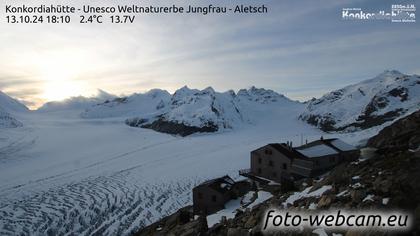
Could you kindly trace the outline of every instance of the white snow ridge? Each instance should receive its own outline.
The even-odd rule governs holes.
[[[84,118],[99,118],[122,117],[145,116],[159,114],[159,111],[164,110],[167,106],[170,100],[170,95],[167,91],[155,89],[143,94],[134,94],[130,96],[126,97],[112,98],[95,105],[87,108],[81,115]]]
[[[319,99],[315,99],[309,102],[307,106],[306,111],[301,114],[300,118],[311,124],[315,125],[326,131],[333,131],[342,130],[349,131],[368,128],[384,124],[385,122],[392,121],[396,119],[420,109],[420,76],[416,75],[406,75],[394,70],[383,72],[374,78],[328,93]]]
[[[5,128],[14,128],[23,126],[22,122],[15,117],[20,115],[20,114],[28,112],[28,110],[25,105],[22,104],[18,101],[10,97],[4,93],[0,91],[0,129]]]
[[[66,99],[62,101],[55,101],[46,103],[41,107],[36,111],[43,112],[52,112],[68,110],[83,110],[93,106],[99,103],[101,103],[107,100],[116,98],[117,97],[104,91],[99,89],[97,92],[97,94],[91,97],[85,97],[81,96],[73,97]]]

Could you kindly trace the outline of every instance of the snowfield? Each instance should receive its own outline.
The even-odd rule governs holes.
[[[251,122],[243,122],[238,129],[224,129],[215,133],[204,133],[181,137],[156,132],[152,130],[126,126],[124,116],[136,115],[127,108],[136,104],[136,100],[144,96],[136,95],[122,105],[117,102],[105,103],[101,107],[90,110],[89,119],[81,115],[85,108],[84,99],[80,98],[62,104],[56,103],[50,104],[41,111],[19,113],[18,117],[24,126],[14,128],[0,127],[0,235],[66,235],[70,234],[83,235],[127,235],[172,213],[180,208],[192,203],[192,188],[204,180],[228,174],[237,179],[239,169],[249,168],[250,158],[250,151],[268,143],[292,141],[297,146],[305,140],[311,141],[320,137],[337,137],[356,145],[362,140],[377,133],[380,127],[355,133],[329,135],[298,119],[299,114],[305,109],[305,105],[297,102],[287,101],[264,90],[251,90],[238,93],[246,109],[241,108],[243,113]],[[148,97],[154,101],[156,96],[161,96],[162,92],[156,91]],[[116,114],[109,106],[119,106]],[[256,102],[263,105],[253,106]],[[232,117],[225,111],[226,117]],[[179,113],[171,112],[167,116]],[[123,116],[116,116],[120,111]]]
[[[160,133],[147,129],[135,128],[125,125],[123,120],[114,118],[100,119],[83,119],[79,117],[80,111],[75,110],[52,112],[32,112],[20,117],[25,126],[17,129],[0,129],[0,234],[5,235],[28,234],[66,234],[71,232],[82,235],[98,234],[105,235],[126,235],[167,215],[192,202],[191,189],[203,180],[228,174],[238,177],[238,170],[249,167],[249,152],[254,149],[269,142],[279,142],[289,140],[299,141],[301,133],[315,138],[322,134],[318,130],[296,119],[302,107],[294,107],[279,107],[267,118],[262,117],[258,124],[246,126],[242,129],[210,134],[198,134],[183,138]]]

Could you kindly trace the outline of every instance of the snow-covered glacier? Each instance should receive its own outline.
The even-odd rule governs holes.
[[[68,100],[71,106],[63,102],[46,110],[28,112],[19,116],[23,123],[22,127],[0,129],[0,235],[63,235],[67,234],[88,235],[127,235],[191,203],[191,189],[203,180],[227,174],[238,176],[238,169],[248,168],[250,151],[268,142],[279,142],[291,140],[298,144],[303,133],[306,138],[318,138],[322,132],[296,119],[303,108],[302,104],[285,100],[282,96],[255,89],[245,90],[235,95],[240,100],[237,105],[242,117],[225,108],[234,105],[222,103],[232,101],[229,92],[215,95],[223,97],[214,106],[226,115],[221,121],[232,122],[241,121],[239,128],[208,134],[196,134],[186,137],[175,136],[157,132],[153,130],[131,127],[125,124],[126,118],[149,114],[152,119],[159,113],[185,120],[193,118],[187,111],[184,115],[178,109],[190,109],[197,114],[192,107],[199,104],[205,111],[209,111],[207,105],[213,91],[188,89],[191,96],[183,96],[175,101],[171,95],[159,90],[126,98],[110,98],[100,102],[95,98],[86,100],[88,106]],[[198,95],[203,101],[190,102]],[[250,122],[243,122],[245,116]]]

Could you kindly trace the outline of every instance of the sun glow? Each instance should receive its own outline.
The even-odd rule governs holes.
[[[59,101],[73,96],[77,96],[85,94],[88,92],[88,85],[85,81],[80,79],[79,76],[85,72],[86,64],[81,61],[82,56],[69,53],[62,53],[59,55],[55,55],[44,58],[38,66],[43,83],[42,90],[42,98],[47,101]]]
[[[75,81],[67,80],[69,81],[52,81],[48,82],[45,84],[43,89],[44,91],[42,95],[43,98],[48,101],[59,101],[73,96],[82,95],[84,91],[83,92],[83,87],[82,83]]]

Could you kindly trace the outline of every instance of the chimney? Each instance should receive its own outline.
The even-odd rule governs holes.
[[[291,140],[290,142],[290,148],[294,147],[293,146],[293,144]]]
[[[323,136],[321,136],[320,140],[324,140]]]
[[[306,138],[305,143],[306,144],[308,144],[308,140]]]

